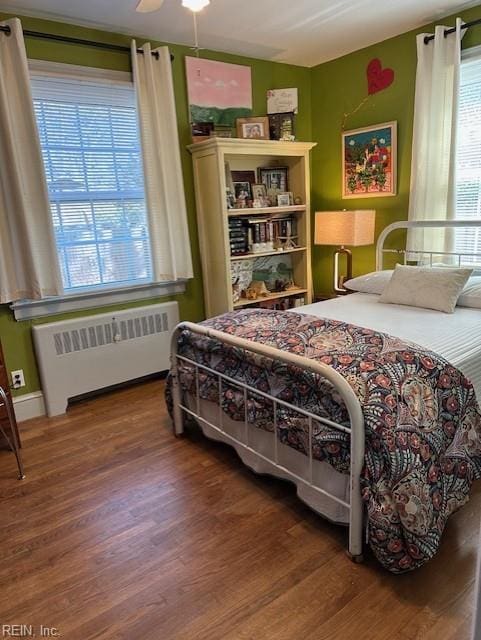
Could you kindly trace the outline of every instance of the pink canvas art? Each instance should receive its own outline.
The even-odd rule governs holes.
[[[186,57],[186,74],[191,122],[210,122],[232,126],[237,118],[250,116],[252,112],[252,96],[251,67],[192,57]]]

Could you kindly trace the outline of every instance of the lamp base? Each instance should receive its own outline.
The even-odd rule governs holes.
[[[343,246],[342,246],[333,253],[334,262],[334,278],[333,287],[336,292],[340,294],[345,294],[349,292],[344,286],[344,282],[345,282],[352,278],[352,252]],[[340,255],[346,255],[346,274],[341,276],[339,269],[339,259]]]

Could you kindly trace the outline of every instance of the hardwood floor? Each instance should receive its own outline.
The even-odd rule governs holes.
[[[344,554],[346,530],[323,521],[298,500],[291,485],[254,474],[244,467],[230,448],[208,441],[195,431],[180,440],[172,437],[163,399],[163,381],[154,381],[73,406],[65,417],[36,419],[20,425],[27,478],[22,482],[17,481],[13,454],[0,451],[0,638],[2,624],[27,624],[37,626],[56,627],[66,640],[114,639],[137,640],[392,640],[467,640],[469,636],[478,530],[481,513],[481,482],[477,484],[471,501],[450,520],[439,555],[420,571],[400,576],[390,575],[368,555],[365,565],[353,565]]]

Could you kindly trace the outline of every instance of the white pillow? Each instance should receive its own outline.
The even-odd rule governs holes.
[[[343,284],[348,290],[364,293],[381,295],[392,276],[394,270],[386,270],[382,271],[376,271],[353,278]],[[457,306],[481,309],[481,276],[470,276],[457,301]],[[433,265],[433,268],[440,267],[438,268],[448,268],[441,265]]]
[[[459,296],[472,272],[470,268],[447,268],[417,267],[397,264],[390,280],[379,299],[380,303],[397,304],[432,309],[449,313],[453,313]]]
[[[481,276],[471,276],[469,279],[457,301],[457,306],[481,309]]]
[[[345,282],[344,285],[347,289],[358,292],[373,294],[382,294],[385,287],[390,280],[394,270],[385,270],[383,271],[377,271],[373,272],[353,278]]]

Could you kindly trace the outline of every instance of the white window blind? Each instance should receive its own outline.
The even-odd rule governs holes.
[[[32,89],[49,193],[59,259],[65,290],[69,292],[86,289],[147,283],[152,281],[151,252],[145,203],[143,174],[134,85],[126,82],[97,81],[33,74]]]
[[[456,192],[456,217],[460,219],[481,219],[481,58],[477,58],[462,63],[461,69],[457,139]],[[481,229],[456,229],[455,240],[455,252],[460,253],[481,255]],[[472,264],[481,264],[481,259],[474,257],[463,257],[463,263]]]

